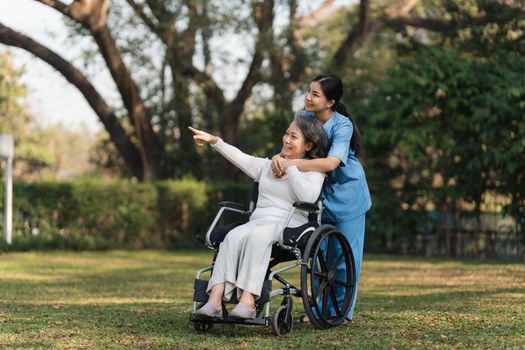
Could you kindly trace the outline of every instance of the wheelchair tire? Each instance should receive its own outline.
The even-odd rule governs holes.
[[[318,329],[324,329],[336,326],[344,322],[352,304],[355,288],[355,266],[353,254],[348,241],[338,229],[331,225],[323,225],[313,232],[306,245],[303,256],[303,264],[301,268],[301,286],[302,298],[305,310],[313,326]],[[336,267],[344,264],[345,270],[338,271]],[[340,295],[338,299],[337,295],[338,291]]]
[[[198,332],[205,332],[211,330],[213,326],[213,323],[210,321],[194,321],[192,322],[193,324],[194,330]]]
[[[286,319],[287,307],[286,305],[281,305],[276,311],[273,316],[272,328],[276,336],[283,336],[289,333],[293,330],[293,319],[291,313],[288,319]]]

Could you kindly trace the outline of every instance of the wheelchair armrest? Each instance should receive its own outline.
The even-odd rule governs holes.
[[[248,210],[245,206],[238,203],[233,202],[223,201],[218,204],[219,207],[224,207],[230,209],[232,209],[244,212],[248,212]]]
[[[298,209],[312,213],[313,212],[318,212],[319,210],[319,206],[313,203],[297,201],[293,203],[293,206]]]
[[[251,215],[252,211],[247,209],[246,207],[240,204],[232,202],[223,201],[218,204],[220,208],[212,223],[208,229],[205,240],[206,244],[209,248],[214,249],[214,247],[211,241],[211,237],[210,236],[218,221],[224,211],[230,211],[235,212],[246,215],[246,214]]]

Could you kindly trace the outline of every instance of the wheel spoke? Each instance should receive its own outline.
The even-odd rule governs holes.
[[[318,297],[321,292],[326,288],[328,284],[326,280],[324,280],[318,288],[317,291],[314,291],[314,296],[313,296],[316,301]]]
[[[326,261],[327,265],[327,270],[325,271],[329,271],[332,269],[333,261],[334,244],[332,235],[328,235],[327,237],[328,241],[327,253],[328,253]]]
[[[322,299],[322,314],[324,319],[326,320],[328,317],[328,311],[329,313],[328,306],[328,293],[326,287],[323,292]]]
[[[329,271],[327,267],[327,264],[323,256],[323,255],[319,254],[321,255],[318,255],[319,263],[320,266],[322,271]]]
[[[319,279],[323,278],[321,279],[326,279],[328,278],[327,274],[326,274],[319,272],[315,271],[314,274],[314,276],[319,278]]]
[[[334,282],[336,284],[347,287],[348,288],[350,288],[354,286],[353,284],[348,283],[344,281],[341,281],[336,279]]]
[[[343,249],[341,249],[341,253],[340,256],[339,256],[334,264],[335,267],[337,268],[337,267],[341,262],[343,259],[345,255]]]
[[[339,307],[336,294],[334,289],[333,286],[329,286],[330,296],[336,312],[337,317],[341,316],[341,311]]]

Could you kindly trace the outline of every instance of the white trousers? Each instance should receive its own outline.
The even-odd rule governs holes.
[[[230,300],[236,287],[237,289],[237,297],[240,298],[242,291],[246,291],[260,297],[265,276],[268,267],[271,254],[272,245],[279,240],[279,236],[282,222],[278,223],[259,220],[254,220],[237,227],[228,233],[225,239],[220,245],[212,275],[209,281],[207,291],[208,293],[214,285],[221,283],[225,283],[225,289],[224,296],[225,300]]]

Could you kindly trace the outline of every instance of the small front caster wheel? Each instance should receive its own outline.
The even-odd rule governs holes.
[[[291,332],[293,328],[293,319],[291,313],[291,309],[287,318],[286,316],[287,312],[287,308],[285,305],[281,305],[276,311],[273,316],[272,328],[274,332],[277,336],[282,336],[287,334]]]
[[[213,323],[209,321],[194,321],[193,324],[195,331],[200,332],[204,332],[208,331],[213,328]]]

